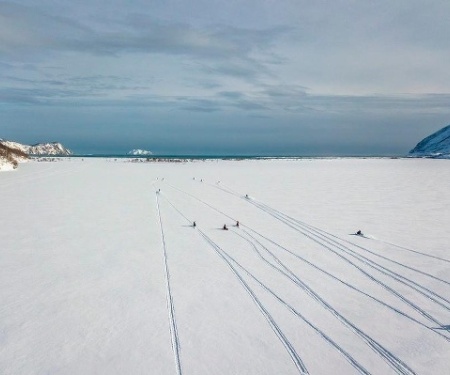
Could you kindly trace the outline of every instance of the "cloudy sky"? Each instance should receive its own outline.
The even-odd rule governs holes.
[[[145,0],[21,0],[0,3],[0,137],[26,143],[58,140],[77,152],[125,152],[133,148],[146,148],[158,153],[345,155],[404,154],[425,136],[450,123],[450,2],[435,0],[366,0]]]

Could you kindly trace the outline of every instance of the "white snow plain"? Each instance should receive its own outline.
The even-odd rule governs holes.
[[[327,159],[219,161],[176,163],[131,163],[119,160],[70,158],[60,162],[29,162],[16,171],[0,174],[0,374],[350,374],[449,374],[450,346],[450,168],[449,161],[418,159]],[[360,228],[366,237],[350,235]]]

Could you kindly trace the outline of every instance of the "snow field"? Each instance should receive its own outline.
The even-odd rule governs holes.
[[[6,374],[81,373],[234,374],[333,374],[370,373],[430,374],[445,373],[450,352],[450,283],[449,236],[444,227],[450,218],[450,194],[447,189],[450,178],[446,161],[367,159],[230,161],[185,163],[134,164],[101,159],[69,160],[56,163],[28,163],[15,172],[0,175],[1,233],[0,261],[4,268],[0,276],[0,372]],[[368,238],[348,235],[361,228]],[[226,223],[229,231],[219,229]]]

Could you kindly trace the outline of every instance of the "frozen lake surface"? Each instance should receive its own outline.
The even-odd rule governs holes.
[[[450,357],[450,161],[441,160],[403,159],[333,159],[210,161],[182,163],[130,163],[123,160],[71,158],[60,162],[29,162],[16,171],[0,173],[0,374],[370,374],[448,374]],[[365,237],[351,235],[360,229]]]

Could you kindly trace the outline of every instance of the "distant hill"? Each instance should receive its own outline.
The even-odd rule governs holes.
[[[19,162],[23,161],[28,159],[28,155],[21,150],[13,148],[6,146],[0,142],[0,170],[8,170],[17,169]]]
[[[133,149],[126,154],[128,155],[141,156],[148,155],[152,155],[152,152],[147,150],[137,149]]]
[[[421,140],[409,153],[409,156],[414,157],[441,158],[444,159],[450,159],[450,125],[445,127]]]
[[[72,155],[72,151],[66,148],[60,143],[56,142],[46,143],[40,143],[32,145],[26,145],[15,142],[0,139],[0,144],[10,148],[19,150],[29,155],[54,155],[63,156]]]

